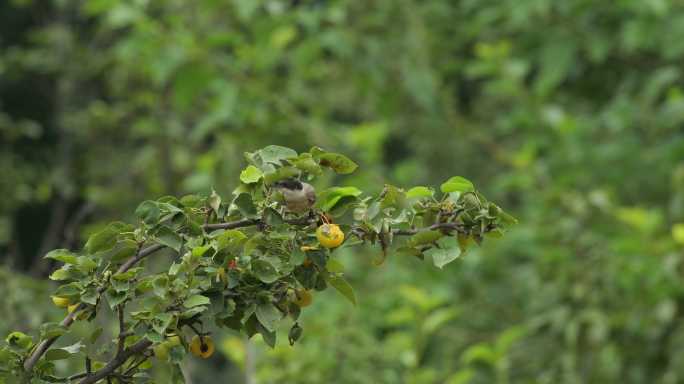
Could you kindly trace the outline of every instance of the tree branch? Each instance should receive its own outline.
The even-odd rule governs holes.
[[[125,349],[106,365],[106,366],[81,380],[78,384],[93,384],[100,380],[109,376],[119,367],[125,363],[128,358],[142,352],[153,344],[152,342],[146,339],[142,339],[127,349]]]
[[[415,229],[401,230],[397,230],[393,231],[394,235],[403,236],[414,235],[420,232],[422,232],[434,230],[451,231],[455,230],[459,232],[463,232],[465,230],[461,224],[452,222],[448,222],[446,223],[437,223],[427,227]]]
[[[236,221],[223,223],[207,224],[203,225],[204,229],[212,231],[212,230],[227,229],[231,229],[250,226],[258,224],[262,220],[258,219],[242,219]]]

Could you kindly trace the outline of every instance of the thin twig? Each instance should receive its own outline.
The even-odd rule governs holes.
[[[464,230],[462,224],[450,222],[445,223],[437,223],[427,227],[415,229],[397,230],[393,231],[393,234],[401,236],[412,235],[422,232],[434,230],[452,231],[455,230],[459,232],[463,232]]]
[[[113,374],[116,369],[125,363],[128,358],[142,352],[153,344],[152,342],[146,339],[142,339],[129,348],[123,350],[121,354],[117,356],[101,369],[96,371],[92,374],[80,381],[79,384],[92,384]]]
[[[124,344],[126,337],[125,325],[124,316],[124,304],[119,304],[117,307],[118,316],[119,324],[118,347],[117,352],[117,356],[122,355],[124,348]]]
[[[124,375],[128,376],[129,375],[137,368],[143,363],[148,360],[150,356],[148,355],[144,355],[144,358],[141,359],[125,371]]]

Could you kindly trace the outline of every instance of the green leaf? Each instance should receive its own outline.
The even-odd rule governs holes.
[[[191,194],[190,195],[186,195],[182,197],[181,196],[180,203],[185,207],[194,208],[198,208],[202,205],[203,201],[203,198],[197,195]]]
[[[206,252],[207,250],[211,249],[211,245],[209,244],[205,244],[207,245],[198,246],[193,248],[191,252],[192,257],[195,259],[202,257]]]
[[[263,172],[258,168],[252,165],[250,165],[242,171],[240,175],[240,180],[244,183],[249,184],[258,182],[263,176]]]
[[[105,291],[105,297],[109,305],[112,310],[118,305],[125,301],[127,297],[127,291],[118,291],[111,287]]]
[[[259,333],[262,337],[265,343],[272,348],[274,348],[276,343],[276,332],[274,331],[270,331],[259,322],[257,322],[256,328]]]
[[[385,209],[391,207],[399,208],[400,209],[406,207],[406,195],[404,191],[392,185],[386,184],[383,189],[382,198],[380,201],[380,208]]]
[[[264,180],[266,184],[270,185],[277,181],[285,179],[292,178],[297,176],[301,173],[297,168],[290,166],[283,166],[272,172],[264,173]]]
[[[268,331],[275,331],[277,325],[281,317],[281,313],[273,304],[269,303],[264,303],[258,305],[255,312],[258,320]]]
[[[318,175],[322,173],[322,170],[318,163],[313,159],[311,153],[301,153],[298,158],[289,160],[295,167],[299,169],[314,175]]]
[[[444,193],[457,192],[465,192],[474,191],[474,186],[472,182],[460,176],[454,176],[445,182],[440,186],[440,190]]]
[[[186,308],[190,308],[201,305],[206,305],[210,304],[210,300],[208,297],[201,295],[194,295],[186,299],[183,304]]]
[[[169,269],[169,275],[174,276],[176,276],[181,269],[183,265],[182,263],[174,263],[176,262],[172,263]]]
[[[258,279],[265,283],[272,283],[278,279],[278,275],[276,269],[268,262],[264,260],[256,260],[251,263],[253,273]]]
[[[49,279],[57,281],[61,281],[70,279],[71,278],[71,274],[68,269],[61,268],[56,270],[49,276]]]
[[[86,256],[81,256],[77,258],[77,269],[82,272],[87,273],[88,273],[97,268],[97,262],[90,257]]]
[[[286,147],[274,145],[270,145],[256,152],[264,163],[272,163],[280,166],[281,161],[286,159],[295,158],[298,156],[297,152],[292,149]]]
[[[433,248],[425,252],[425,254],[432,257],[434,265],[440,269],[456,259],[463,254],[460,248],[458,240],[452,237],[444,237],[438,241],[439,248]]]
[[[48,350],[45,355],[45,359],[49,361],[61,360],[66,359],[79,352],[83,349],[84,345],[79,341],[79,342],[69,346],[61,348],[56,348]]]
[[[276,226],[280,225],[284,223],[284,221],[282,217],[279,212],[274,209],[269,207],[269,208],[264,209],[262,216],[265,223],[270,226]]]
[[[233,202],[243,216],[248,217],[255,217],[257,213],[256,208],[252,200],[252,196],[247,193],[240,193],[233,201]]]
[[[137,207],[135,211],[135,215],[148,225],[152,225],[159,221],[160,213],[160,209],[157,202],[149,200],[143,202]]]
[[[244,243],[247,237],[244,233],[238,230],[225,230],[216,237],[217,251],[226,250],[231,253],[236,253]]]
[[[85,303],[95,305],[97,302],[98,295],[96,290],[95,287],[88,287],[81,295],[80,301],[84,302]]]
[[[318,155],[317,157],[321,166],[329,167],[339,174],[349,174],[355,171],[359,167],[356,163],[347,157],[341,154],[328,152],[326,152]]]
[[[113,262],[118,262],[129,258],[135,254],[138,248],[138,244],[133,240],[129,239],[125,239],[117,242],[115,246],[107,252],[101,255],[103,258],[111,260]]]
[[[120,232],[120,227],[114,224],[110,224],[103,230],[92,235],[88,240],[85,245],[85,249],[87,253],[92,254],[100,251],[107,250],[111,248],[116,244],[117,238]]]
[[[98,327],[92,331],[88,337],[88,340],[90,344],[94,344],[103,332],[104,331],[103,327]]]
[[[55,249],[46,254],[44,257],[62,262],[66,264],[77,264],[77,256],[68,250],[64,249]]]
[[[171,324],[174,318],[170,313],[157,313],[151,322],[152,327],[157,333],[162,335],[165,334],[166,330]]]
[[[58,323],[52,322],[48,322],[41,325],[40,330],[40,339],[46,339],[61,336],[66,333],[68,329],[64,326]]]
[[[182,238],[175,232],[171,229],[165,226],[161,226],[156,232],[155,236],[158,242],[174,250],[179,253],[182,243]]]
[[[332,210],[335,206],[341,199],[346,198],[351,198],[354,200],[363,193],[357,187],[350,186],[348,187],[332,187],[325,190],[319,194],[316,205],[319,208],[324,211],[328,211]]]
[[[112,277],[113,280],[125,281],[130,280],[136,277],[143,269],[142,267],[137,267],[129,270],[125,272],[119,273],[115,273]]]
[[[354,291],[352,286],[343,278],[333,274],[329,274],[325,280],[332,286],[341,294],[346,298],[354,305],[356,305],[356,299]]]
[[[509,225],[518,224],[518,220],[516,218],[509,214],[501,210],[498,215],[498,217],[501,221],[503,223]]]
[[[432,197],[434,193],[435,192],[431,189],[427,187],[423,186],[415,186],[407,191],[405,196],[409,199],[415,198]]]
[[[422,231],[415,234],[408,240],[407,245],[411,247],[428,244],[432,243],[444,236],[441,232],[433,230],[428,231]]]
[[[77,282],[70,283],[59,286],[55,292],[55,296],[68,297],[74,297],[78,296],[83,289],[82,285]]]

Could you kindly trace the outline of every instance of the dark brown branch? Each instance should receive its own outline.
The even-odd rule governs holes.
[[[134,372],[136,368],[140,367],[139,366],[150,358],[150,355],[148,354],[144,354],[142,359],[141,359],[133,364],[125,371],[124,375],[127,376]]]
[[[92,384],[113,374],[115,370],[126,362],[130,357],[140,353],[151,346],[153,343],[146,339],[142,339],[129,348],[125,349],[106,365],[106,366],[81,380],[78,384]]]
[[[85,377],[90,373],[87,372],[84,372],[70,376],[66,379],[67,382],[71,382],[71,381]]]
[[[397,230],[393,231],[393,234],[401,236],[414,235],[420,232],[435,230],[450,231],[455,230],[459,232],[463,232],[464,230],[462,224],[450,222],[446,223],[437,223],[427,227],[415,229]]]
[[[225,229],[231,229],[245,227],[255,225],[261,221],[258,219],[242,219],[236,221],[223,223],[207,224],[203,225],[203,228],[210,231],[214,230]]]

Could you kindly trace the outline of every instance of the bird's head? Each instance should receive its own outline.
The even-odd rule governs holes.
[[[278,181],[273,184],[277,188],[282,188],[290,190],[302,190],[303,188],[303,184],[299,180],[293,179],[287,179],[279,181]]]

